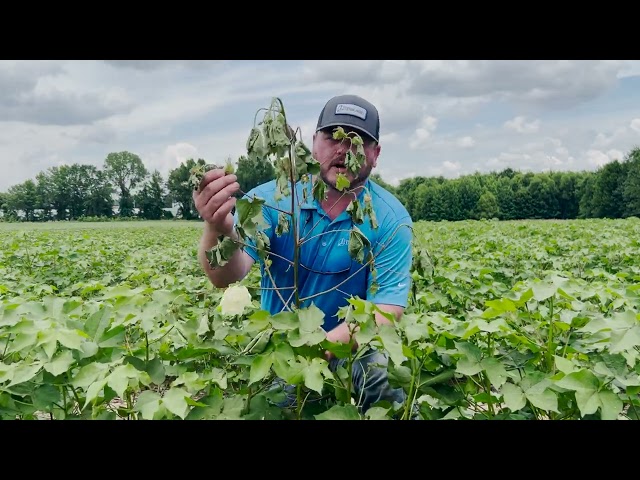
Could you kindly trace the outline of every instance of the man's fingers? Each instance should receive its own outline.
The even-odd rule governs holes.
[[[224,169],[213,169],[205,173],[205,174],[201,180],[198,190],[199,193],[210,183],[216,180],[225,176]]]
[[[224,220],[230,213],[235,205],[236,201],[236,197],[232,197],[227,199],[228,200],[214,212],[211,217],[212,223],[216,223],[221,224]]]
[[[198,193],[194,195],[194,200],[196,207],[199,211],[207,206],[215,196],[219,194],[226,188],[234,183],[236,183],[237,177],[233,174],[217,178],[213,176],[208,183],[205,184]],[[225,199],[239,189],[239,183],[236,187],[232,188],[231,192],[218,198],[223,198]]]
[[[203,218],[213,218],[214,214],[219,210],[222,205],[226,203],[239,188],[239,184],[237,182],[233,182],[214,194],[202,208],[201,211]]]

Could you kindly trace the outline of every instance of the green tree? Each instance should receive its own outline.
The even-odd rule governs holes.
[[[142,218],[153,220],[157,220],[162,218],[163,212],[165,192],[164,184],[160,171],[156,170],[152,174],[150,180],[143,185],[142,189],[137,196],[137,205],[140,210],[139,215]]]
[[[37,208],[42,210],[42,220],[49,220],[53,218],[52,212],[53,204],[53,200],[54,186],[51,178],[45,171],[41,171],[36,176],[36,200]]]
[[[530,206],[530,218],[550,219],[559,217],[560,213],[558,201],[558,191],[555,183],[549,174],[536,174],[531,180],[527,188],[531,203]]]
[[[623,187],[624,210],[623,214],[625,217],[634,216],[640,217],[640,146],[632,150],[627,156],[625,160],[627,164],[627,172]]]
[[[499,207],[497,199],[495,195],[489,190],[485,190],[480,197],[476,206],[476,212],[479,219],[485,219],[498,218],[499,214]]]
[[[381,177],[379,173],[375,172],[377,173],[372,173],[370,176],[370,180],[371,180],[386,189],[399,199],[400,199],[398,195],[396,187],[395,187],[388,183]]]
[[[627,171],[627,165],[622,163],[618,160],[614,160],[599,168],[596,174],[596,181],[594,187],[593,197],[594,216],[601,218],[621,218],[624,210],[624,203],[623,194]]]
[[[238,196],[242,196],[244,193],[248,192],[253,188],[268,181],[275,179],[275,170],[270,161],[256,157],[250,159],[244,155],[239,158],[237,167],[235,173],[237,177],[241,192],[238,192]]]
[[[147,170],[139,156],[127,151],[109,153],[106,158],[104,164],[104,169],[109,179],[117,189],[119,193],[119,216],[124,217],[129,217],[133,215],[133,192],[136,186],[142,182],[148,174]]]
[[[37,207],[37,200],[36,185],[33,180],[29,179],[23,183],[10,187],[8,191],[8,206],[10,210],[21,211],[25,220],[30,222],[35,220],[35,211]]]
[[[188,220],[198,218],[198,213],[193,204],[192,189],[188,184],[191,169],[197,165],[206,165],[205,160],[199,159],[196,161],[190,158],[174,169],[169,172],[167,186],[171,196],[175,202],[179,204],[178,216]]]

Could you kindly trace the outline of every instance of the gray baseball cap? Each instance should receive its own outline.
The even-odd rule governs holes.
[[[318,121],[316,131],[322,130],[328,127],[339,126],[355,128],[370,136],[377,142],[379,141],[380,120],[378,111],[375,106],[366,100],[356,95],[341,95],[334,97],[327,102],[321,112]]]

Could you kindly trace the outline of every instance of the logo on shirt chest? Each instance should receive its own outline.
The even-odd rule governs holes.
[[[339,247],[346,246],[348,244],[348,240],[346,238],[342,238],[338,241],[337,246]]]

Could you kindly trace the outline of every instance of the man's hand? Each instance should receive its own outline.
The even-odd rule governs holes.
[[[195,206],[200,215],[213,229],[218,234],[223,234],[229,237],[233,229],[234,221],[231,211],[235,205],[236,200],[233,194],[239,190],[239,184],[236,175],[232,174],[226,175],[224,169],[215,169],[207,172],[203,178],[199,187],[193,194],[193,198]]]

